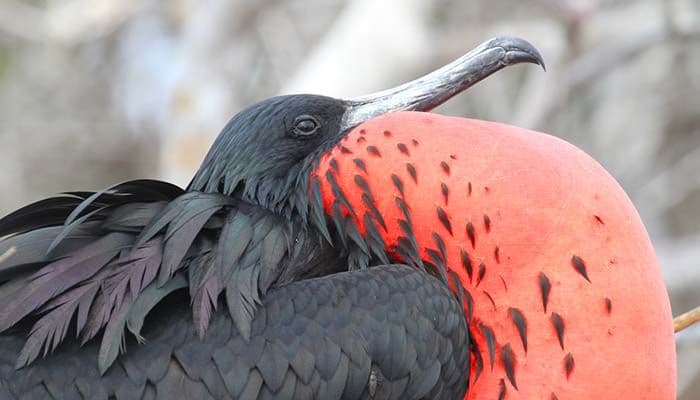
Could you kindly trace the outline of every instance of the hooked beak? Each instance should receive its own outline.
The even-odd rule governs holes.
[[[520,63],[533,63],[545,68],[542,57],[536,48],[525,40],[519,38],[505,36],[490,39],[456,60],[420,78],[393,88],[369,95],[347,100],[348,108],[343,117],[341,126],[343,130],[352,128],[372,118],[392,112],[401,111],[429,111],[437,107],[456,95],[503,68]]]

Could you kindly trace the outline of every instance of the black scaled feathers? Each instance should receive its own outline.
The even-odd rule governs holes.
[[[208,400],[231,399],[245,400],[266,399],[368,399],[374,389],[375,399],[462,399],[467,383],[462,374],[469,369],[469,345],[465,320],[454,317],[461,313],[461,307],[444,284],[437,279],[412,267],[391,265],[349,273],[345,272],[292,283],[270,291],[257,312],[250,341],[245,341],[233,327],[227,313],[214,313],[206,338],[201,340],[194,336],[192,316],[186,301],[167,302],[150,315],[143,331],[149,342],[131,347],[101,376],[95,361],[99,352],[99,343],[92,341],[81,348],[73,341],[67,343],[54,355],[23,369],[13,370],[8,354],[17,354],[22,346],[20,337],[0,335],[0,399],[177,399]],[[162,287],[150,286],[137,301],[149,302],[152,296],[187,284],[177,276]],[[370,374],[376,376],[376,386],[368,383]],[[136,323],[138,316],[127,318],[127,324]]]

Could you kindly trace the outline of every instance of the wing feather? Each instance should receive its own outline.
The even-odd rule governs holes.
[[[123,183],[97,192],[72,192],[32,204],[0,220],[0,231],[8,235],[0,239],[0,256],[9,251],[14,253],[0,259],[0,298],[5,306],[0,312],[0,333],[27,319],[34,322],[16,364],[24,368],[70,339],[67,331],[73,327],[83,346],[101,333],[98,361],[100,373],[105,373],[118,357],[127,331],[139,340],[148,313],[166,297],[176,292],[190,300],[194,329],[201,339],[205,338],[221,295],[225,293],[228,312],[237,328],[246,338],[250,337],[252,321],[267,291],[279,283],[289,283],[301,277],[313,276],[306,264],[315,265],[315,257],[307,254],[312,249],[320,255],[330,250],[327,232],[310,233],[299,228],[300,223],[232,197],[216,193],[186,192],[172,185],[156,181],[144,180]],[[318,260],[334,260],[338,258],[323,256]],[[189,292],[177,290],[188,286]]]
[[[92,276],[112,259],[123,249],[131,243],[133,239],[131,235],[119,233],[111,233],[78,250],[67,257],[51,263],[37,272],[27,286],[22,289],[15,298],[11,300],[0,312],[0,331],[4,331],[32,312],[55,296],[59,295],[67,289]]]

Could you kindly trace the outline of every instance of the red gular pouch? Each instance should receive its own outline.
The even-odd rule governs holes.
[[[466,292],[465,311],[472,337],[470,383],[466,399],[674,399],[676,378],[675,347],[669,301],[652,245],[636,209],[619,185],[596,161],[574,146],[552,136],[502,124],[416,112],[399,112],[372,119],[355,128],[324,156],[314,174],[320,182],[324,206],[328,215],[340,215],[353,221],[364,238],[382,242],[393,262],[443,264],[450,275],[456,276]]]

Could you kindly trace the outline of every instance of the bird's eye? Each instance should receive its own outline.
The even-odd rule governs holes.
[[[303,115],[295,118],[293,125],[293,133],[297,136],[308,136],[312,135],[316,133],[320,127],[320,124],[317,119],[312,116],[308,115]]]

